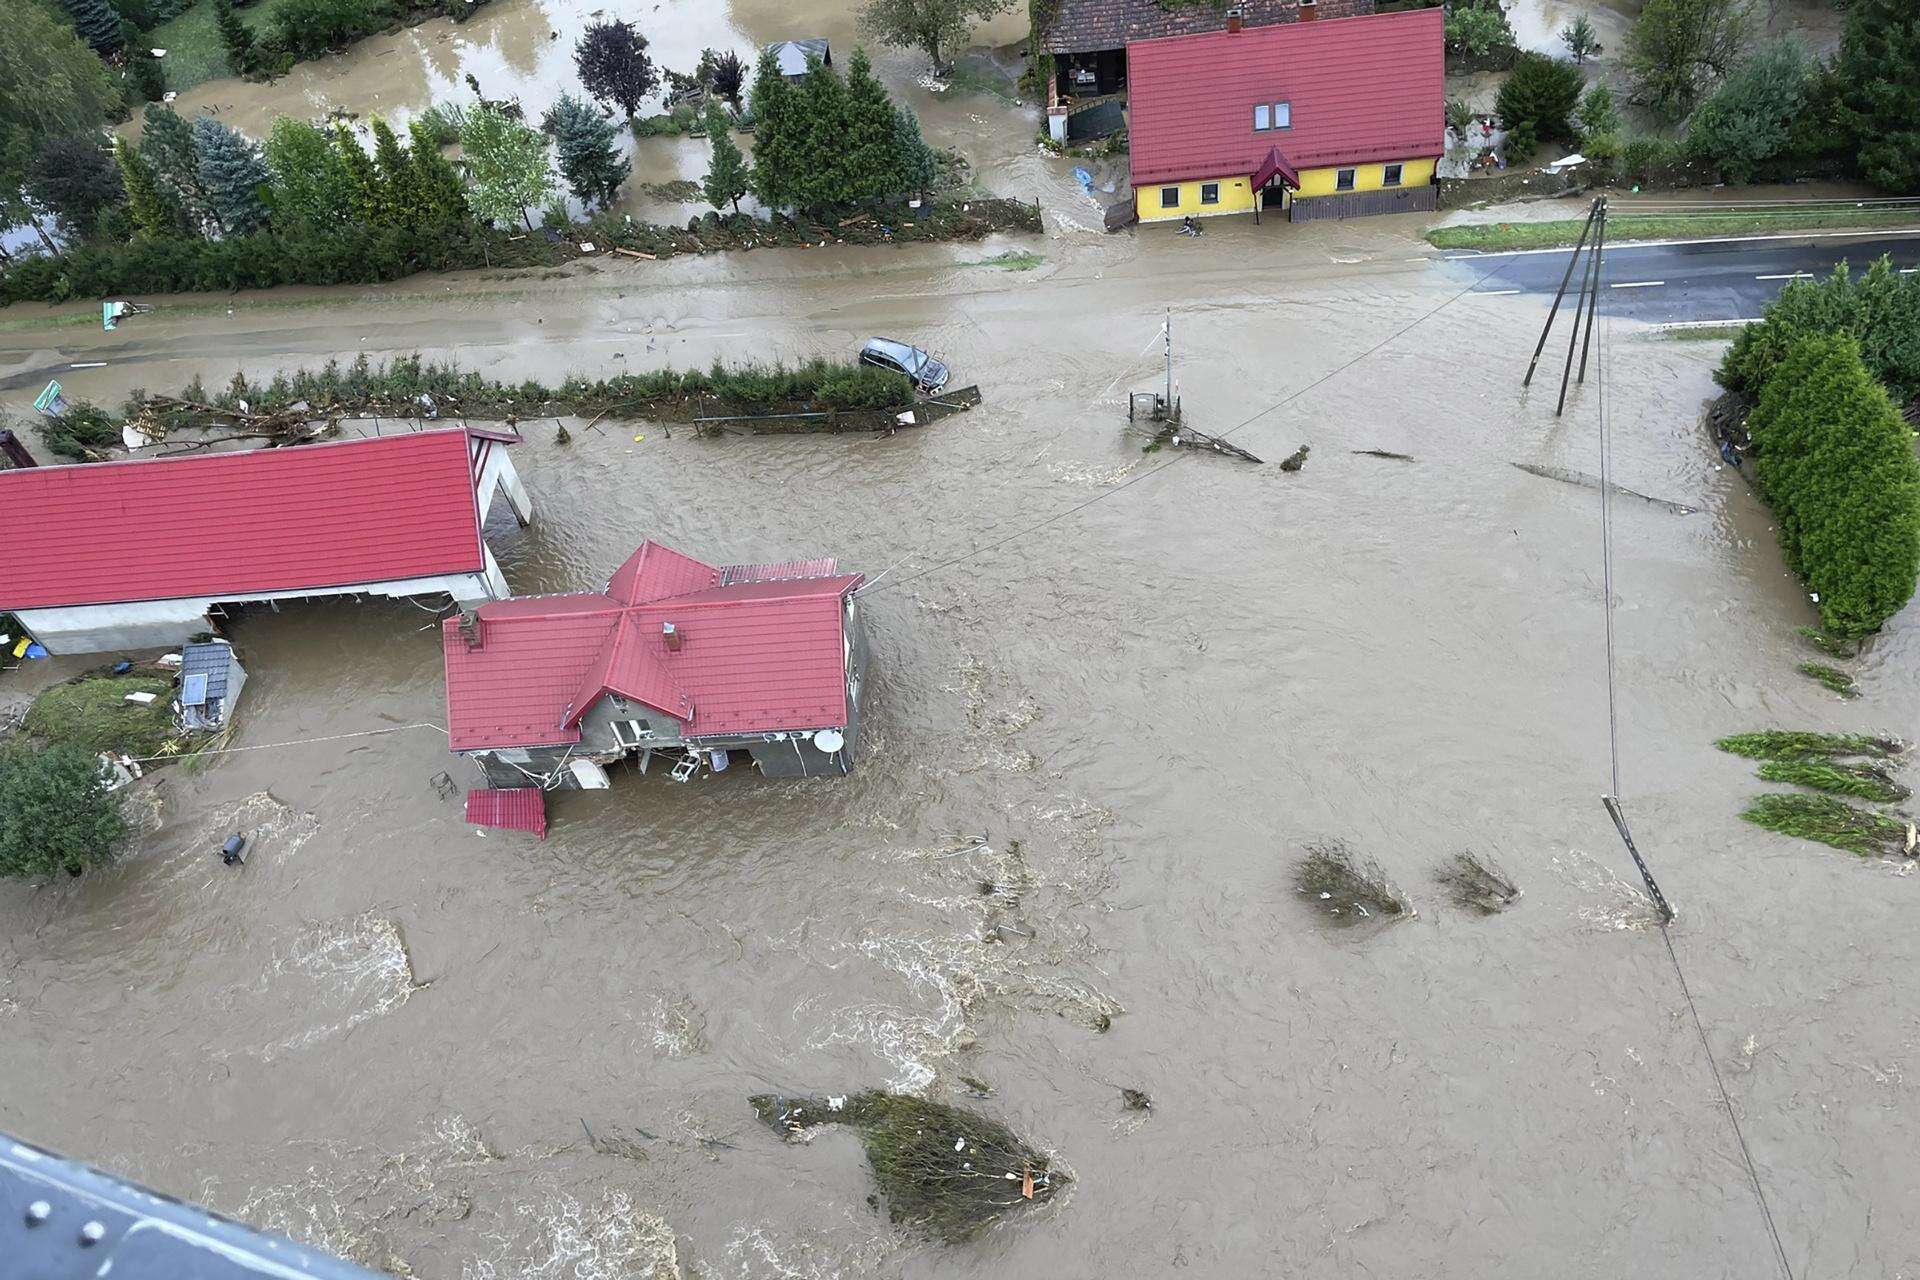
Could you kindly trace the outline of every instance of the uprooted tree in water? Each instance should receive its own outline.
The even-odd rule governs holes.
[[[962,1109],[906,1095],[869,1091],[848,1096],[827,1098],[757,1095],[748,1099],[762,1120],[791,1141],[808,1137],[820,1126],[839,1123],[857,1129],[892,1221],[953,1242],[971,1237],[1011,1210],[1045,1203],[1067,1180],[1066,1175],[1000,1123]]]

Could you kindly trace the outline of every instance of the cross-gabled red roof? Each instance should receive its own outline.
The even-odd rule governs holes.
[[[843,600],[864,577],[838,573],[832,561],[799,561],[773,565],[714,567],[648,540],[613,576],[604,592],[513,599],[480,606],[474,646],[456,617],[443,630],[450,744],[456,751],[569,744],[580,740],[579,721],[605,696],[619,696],[675,720],[689,737],[844,727],[848,720]],[[669,647],[663,629],[671,622],[680,647]]]
[[[477,572],[486,568],[466,432],[456,429],[231,453],[0,471],[0,609],[15,610],[192,597],[231,599],[309,589]]]
[[[1302,169],[1438,156],[1444,151],[1444,14],[1437,8],[1140,41],[1128,45],[1130,164],[1133,185],[1253,174],[1276,146],[1292,168]],[[1291,127],[1255,132],[1253,106],[1288,102]]]

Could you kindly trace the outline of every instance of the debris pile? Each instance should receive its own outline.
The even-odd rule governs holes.
[[[1488,859],[1467,849],[1442,863],[1435,877],[1447,889],[1456,905],[1486,915],[1495,914],[1514,904],[1522,894],[1514,881]]]
[[[1351,924],[1363,919],[1412,917],[1415,913],[1410,900],[1389,881],[1376,861],[1356,855],[1343,841],[1336,840],[1309,847],[1298,868],[1296,890],[1340,922]]]
[[[848,1096],[823,1098],[757,1095],[748,1099],[762,1120],[790,1140],[808,1137],[819,1125],[844,1124],[859,1130],[869,1163],[894,1223],[926,1231],[949,1242],[970,1238],[1012,1209],[1045,1203],[1068,1178],[1002,1124],[965,1110],[908,1095],[869,1091]]]

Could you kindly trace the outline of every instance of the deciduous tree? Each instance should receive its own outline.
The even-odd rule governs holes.
[[[1597,81],[1582,96],[1574,113],[1574,122],[1583,139],[1601,135],[1617,134],[1621,124],[1621,119],[1610,90],[1603,81]]]
[[[38,3],[15,4],[0,22],[0,209],[7,208],[9,195],[18,189],[27,166],[48,139],[97,131],[108,112],[117,108],[120,100],[101,62],[71,27]]]
[[[530,209],[544,206],[553,191],[545,137],[489,105],[470,111],[461,138],[472,184],[467,197],[477,215],[489,222],[509,221],[517,213],[531,232]]]
[[[355,219],[353,186],[329,135],[308,122],[283,116],[275,121],[264,146],[265,159],[272,176],[268,197],[273,225],[283,232],[329,232]]]
[[[261,194],[272,176],[258,146],[227,125],[203,115],[194,122],[194,137],[199,159],[199,176],[218,221],[230,235],[248,235],[265,228],[269,212]]]
[[[705,129],[709,141],[711,155],[709,169],[703,184],[703,196],[717,210],[723,210],[729,203],[735,213],[739,213],[739,200],[749,190],[749,174],[743,154],[733,140],[725,113],[716,101],[710,101],[707,107]]]
[[[936,70],[944,68],[943,53],[953,53],[963,46],[974,21],[984,21],[1009,8],[1012,0],[866,0],[859,11],[860,28],[874,39],[894,47],[918,49],[926,53]]]
[[[1811,59],[1792,41],[1781,41],[1765,47],[1740,66],[1695,110],[1687,126],[1687,145],[1696,158],[1718,169],[1725,180],[1737,183],[1751,182],[1759,168],[1787,150],[1794,126],[1805,111],[1817,71]]]
[[[618,152],[616,127],[590,104],[564,93],[542,119],[543,130],[554,138],[558,166],[571,193],[584,204],[609,205],[631,172],[631,161]]]
[[[630,22],[604,21],[589,26],[576,45],[575,62],[583,87],[601,101],[619,106],[631,122],[643,100],[653,91],[658,81],[653,65],[646,52],[647,41]]]
[[[128,832],[121,812],[119,796],[106,790],[96,757],[76,747],[61,744],[33,752],[19,747],[0,749],[0,875],[44,879],[64,870],[76,875],[112,860]]]
[[[1737,62],[1746,40],[1749,18],[1749,0],[1647,0],[1629,35],[1627,60],[1635,83],[1635,97],[1657,114],[1672,121],[1683,117],[1714,82],[1728,74]]]
[[[1587,58],[1597,55],[1604,50],[1590,19],[1585,13],[1581,13],[1561,33],[1561,39],[1574,59],[1576,65],[1583,65]]]

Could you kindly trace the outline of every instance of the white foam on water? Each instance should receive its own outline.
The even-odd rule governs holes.
[[[1615,870],[1581,850],[1569,850],[1564,857],[1556,855],[1551,858],[1552,864],[1585,899],[1574,908],[1574,916],[1589,927],[1604,931],[1636,931],[1658,927],[1660,920],[1658,912],[1642,888],[1622,878]],[[1619,857],[1627,859],[1623,849]]]
[[[609,1189],[591,1205],[556,1187],[547,1186],[539,1200],[522,1200],[515,1204],[516,1225],[493,1235],[501,1250],[499,1257],[469,1260],[462,1265],[462,1280],[683,1280],[675,1232],[662,1217],[637,1209],[628,1193]]]
[[[401,1006],[418,987],[398,925],[393,920],[369,911],[347,920],[310,926],[276,956],[253,987],[254,992],[276,998],[286,1010],[317,1019],[252,1051],[266,1061],[340,1034]]]
[[[674,1058],[698,1055],[706,1050],[705,1015],[689,996],[683,995],[670,999],[664,995],[655,995],[649,1022],[653,1047],[661,1055]]]
[[[727,1270],[703,1261],[695,1266],[699,1280],[720,1280],[721,1276],[750,1280],[841,1280],[874,1274],[880,1265],[902,1249],[899,1238],[850,1218],[846,1230],[805,1229],[797,1239],[781,1239],[770,1226],[738,1224],[726,1246]]]

